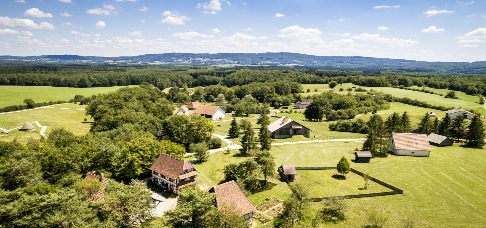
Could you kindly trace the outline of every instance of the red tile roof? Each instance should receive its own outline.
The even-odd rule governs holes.
[[[200,102],[195,101],[197,102],[192,102],[186,107],[189,109],[195,109],[199,107],[201,105]]]
[[[256,207],[252,204],[241,190],[235,181],[230,181],[225,183],[218,185],[214,187],[214,191],[216,195],[216,203],[218,209],[229,208],[234,208],[242,216],[255,211]]]
[[[393,141],[396,149],[401,150],[421,150],[430,151],[431,149],[430,145],[428,141],[427,136],[426,134],[402,133],[392,133]]]
[[[93,172],[88,172],[85,177],[86,180],[96,180],[100,182],[101,184],[101,188],[97,191],[93,193],[90,193],[86,192],[90,201],[99,201],[104,200],[104,190],[106,187],[108,183],[109,179],[104,177],[104,174],[98,175]]]
[[[195,114],[204,115],[211,115],[211,116],[215,114],[219,107],[220,106],[210,106],[200,105],[194,112]]]
[[[150,170],[154,171],[167,177],[173,179],[177,179],[181,174],[183,170],[185,170],[193,168],[193,166],[188,162],[171,156],[166,154],[161,154],[157,159],[152,165],[150,168]]]

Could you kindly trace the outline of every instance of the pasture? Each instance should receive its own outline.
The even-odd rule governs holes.
[[[102,94],[114,91],[124,87],[125,86],[105,87],[81,88],[55,87],[42,86],[0,86],[0,91],[2,91],[2,99],[0,99],[0,107],[15,105],[19,105],[24,104],[23,100],[28,98],[32,99],[37,103],[53,101],[58,101],[62,100],[67,101],[74,98],[75,95],[91,96],[92,95]]]
[[[83,135],[89,132],[91,119],[85,115],[85,105],[80,105],[67,103],[65,104],[53,105],[46,108],[39,108],[31,110],[25,110],[8,113],[0,113],[0,128],[6,129],[8,130],[22,125],[26,122],[38,121],[42,126],[48,126],[47,129],[46,134],[48,134],[50,130],[57,128],[63,128],[74,133],[76,135]],[[40,129],[34,124],[37,129],[37,132],[21,132],[17,130],[11,131],[8,135],[2,134],[0,140],[7,141],[12,141],[16,139],[20,142],[25,142],[30,138],[37,139],[41,138],[39,133]],[[87,122],[83,121],[87,117]]]

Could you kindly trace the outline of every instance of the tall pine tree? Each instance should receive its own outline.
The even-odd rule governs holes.
[[[270,150],[271,148],[271,134],[269,130],[267,128],[270,123],[270,121],[268,115],[268,107],[264,107],[260,113],[260,117],[258,121],[261,126],[260,127],[258,136],[260,145],[260,150],[264,151],[265,150]]]
[[[229,138],[238,138],[239,136],[239,130],[240,130],[237,122],[235,118],[233,118],[231,124],[230,123],[230,128],[228,134]]]
[[[380,115],[374,114],[367,123],[368,133],[366,140],[363,144],[363,150],[369,151],[376,157],[386,157],[388,152],[388,140],[387,136],[388,136],[386,128],[384,126],[383,120]]]
[[[239,152],[243,155],[247,155],[251,152],[250,151],[256,148],[255,142],[254,131],[251,124],[248,120],[243,119],[240,123],[240,126],[243,131],[243,134],[241,140],[242,147]]]
[[[457,140],[458,141],[461,139],[463,139],[465,135],[465,127],[464,123],[465,119],[464,115],[459,115],[453,120],[452,125],[452,131],[454,136]]]
[[[409,115],[408,116],[407,112],[404,112],[401,117],[401,131],[399,132],[406,133],[411,132],[411,121]]]
[[[421,119],[418,130],[419,132],[420,133],[429,135],[432,132],[433,128],[433,123],[431,119],[430,118],[428,113],[426,113]]]
[[[483,123],[480,118],[479,115],[476,114],[473,118],[469,126],[469,130],[466,137],[468,141],[468,146],[478,148],[482,148],[485,144],[485,134],[484,127]]]
[[[438,134],[441,135],[449,137],[452,137],[451,131],[452,125],[452,121],[448,114],[446,114],[446,116],[441,120],[439,125]]]

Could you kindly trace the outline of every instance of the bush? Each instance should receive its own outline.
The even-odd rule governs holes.
[[[209,149],[216,149],[221,148],[222,144],[222,140],[220,138],[214,137],[216,138],[212,138],[208,140],[207,145]]]
[[[196,159],[198,159],[199,162],[204,162],[208,160],[209,154],[208,147],[206,143],[199,143],[195,144],[190,144],[189,149],[189,151],[195,153],[194,155]]]

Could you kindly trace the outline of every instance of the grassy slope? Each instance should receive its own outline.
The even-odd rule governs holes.
[[[68,101],[74,98],[75,95],[79,95],[88,96],[95,95],[101,93],[107,93],[124,87],[123,86],[109,87],[79,88],[58,87],[40,86],[0,86],[0,91],[2,91],[2,99],[0,99],[0,107],[23,104],[24,99],[30,98],[39,103],[42,102],[56,101],[63,100]]]

